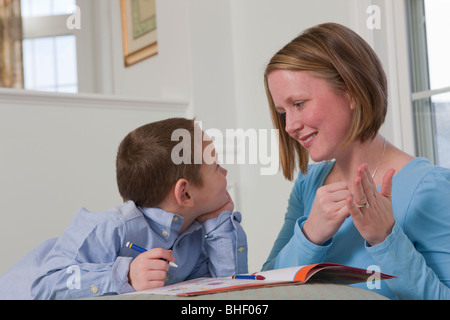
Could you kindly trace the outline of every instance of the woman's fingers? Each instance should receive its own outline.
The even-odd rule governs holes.
[[[392,195],[392,191],[393,177],[395,173],[395,169],[391,169],[387,171],[383,178],[383,183],[380,190],[380,194],[387,198],[391,199]]]
[[[382,242],[390,233],[395,222],[392,209],[391,195],[392,187],[392,182],[395,171],[393,168],[387,171],[383,178],[383,182],[379,193],[367,165],[365,164],[359,167],[357,171],[357,175],[354,180],[354,197],[347,197],[347,207],[353,218],[354,224],[362,236],[369,244],[374,245]],[[367,204],[365,207],[359,207],[363,204],[361,200],[365,195]]]

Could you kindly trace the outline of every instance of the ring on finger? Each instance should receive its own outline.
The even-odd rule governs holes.
[[[354,202],[356,206],[357,207],[361,209],[362,208],[369,208],[370,206],[367,200],[365,203],[361,205],[356,203],[357,202]]]

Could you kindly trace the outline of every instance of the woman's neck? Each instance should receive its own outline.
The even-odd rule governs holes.
[[[345,182],[351,187],[354,177],[355,179],[357,169],[362,163],[367,163],[370,171],[373,175],[373,179],[377,185],[381,184],[383,173],[383,161],[389,151],[390,145],[379,133],[374,139],[363,142],[356,141],[346,148],[340,151],[337,155],[335,164],[332,171],[327,179],[326,183],[330,183],[340,181]]]

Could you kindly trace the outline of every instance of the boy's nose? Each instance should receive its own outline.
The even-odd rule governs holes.
[[[221,166],[220,169],[221,167],[222,172],[226,177],[227,175],[227,170]]]

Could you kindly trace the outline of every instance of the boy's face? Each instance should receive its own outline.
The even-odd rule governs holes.
[[[226,204],[228,200],[227,189],[227,178],[226,180],[227,170],[218,165],[216,160],[215,150],[212,145],[212,141],[203,141],[203,150],[207,149],[212,150],[211,154],[215,160],[211,164],[211,161],[204,162],[201,167],[200,172],[203,183],[201,187],[194,186],[195,194],[194,198],[195,200],[195,210],[198,215],[202,215],[206,213],[212,212],[220,208]]]

